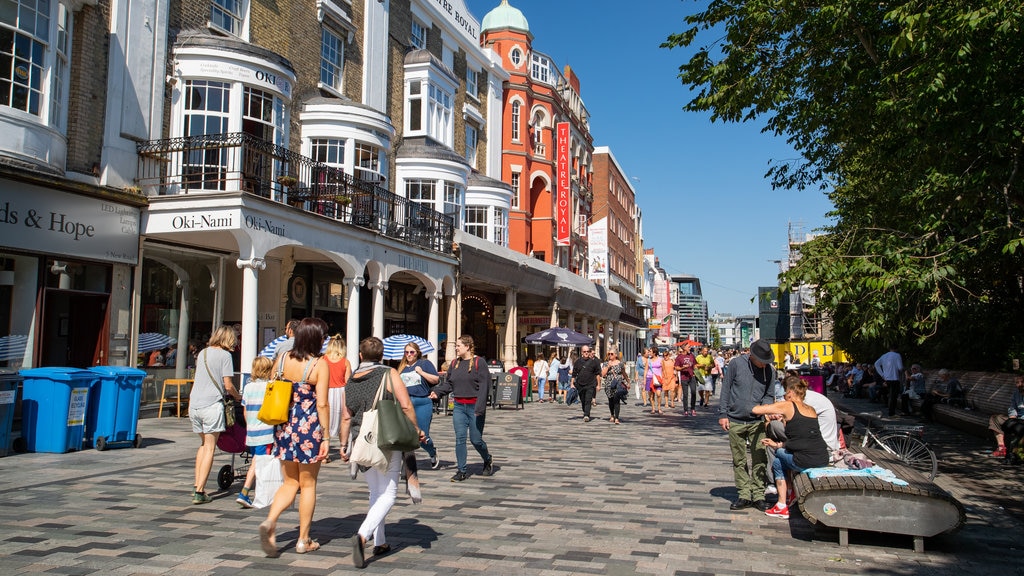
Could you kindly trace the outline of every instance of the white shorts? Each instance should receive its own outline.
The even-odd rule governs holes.
[[[224,404],[219,401],[209,406],[202,408],[198,408],[189,407],[189,416],[193,432],[206,434],[223,432],[225,429]]]

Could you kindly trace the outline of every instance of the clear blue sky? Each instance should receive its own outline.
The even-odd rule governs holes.
[[[533,48],[551,57],[560,70],[568,63],[581,80],[581,96],[590,113],[594,146],[608,146],[633,184],[643,216],[645,246],[653,249],[667,273],[699,276],[710,313],[756,314],[756,304],[750,302],[759,286],[775,286],[779,266],[773,261],[785,258],[789,223],[800,225],[808,233],[826,224],[831,203],[821,190],[773,190],[764,175],[772,163],[798,158],[784,139],[760,133],[764,122],[736,124],[711,123],[708,117],[681,110],[693,95],[677,78],[678,68],[691,52],[658,48],[668,35],[685,30],[684,17],[704,5],[706,0],[644,0],[629,2],[602,0],[510,0],[510,4],[523,12],[534,38]],[[480,22],[501,0],[465,0],[469,10]]]

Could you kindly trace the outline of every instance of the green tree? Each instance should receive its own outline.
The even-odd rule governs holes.
[[[825,190],[833,202],[832,223],[803,248],[801,260],[780,278],[783,289],[802,283],[818,287],[818,307],[834,316],[836,342],[859,358],[871,358],[893,343],[917,360],[942,359],[943,365],[992,368],[1008,366],[1008,359],[1024,349],[1021,327],[1024,317],[1021,156],[1024,145],[1024,8],[1020,2],[966,0],[961,2],[834,0],[811,2],[780,0],[714,0],[686,19],[687,30],[669,37],[662,47],[697,47],[680,69],[680,79],[696,93],[684,109],[710,113],[713,121],[764,121],[766,131],[785,137],[802,158],[772,165],[767,175],[774,186]],[[696,46],[711,34],[717,40]]]

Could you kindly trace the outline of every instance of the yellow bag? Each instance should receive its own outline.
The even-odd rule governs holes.
[[[268,383],[263,401],[257,415],[258,419],[268,425],[278,425],[287,422],[290,417],[290,406],[292,399],[292,392],[293,383],[287,380],[278,379]]]

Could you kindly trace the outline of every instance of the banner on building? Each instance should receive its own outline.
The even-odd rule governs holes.
[[[603,218],[588,227],[588,244],[589,266],[588,279],[592,281],[600,281],[607,284],[609,279],[608,262],[608,233],[607,218]]]
[[[570,131],[568,122],[561,122],[556,125],[557,139],[556,174],[556,244],[561,247],[570,245],[571,223],[571,194],[570,181],[571,175],[570,152]]]

